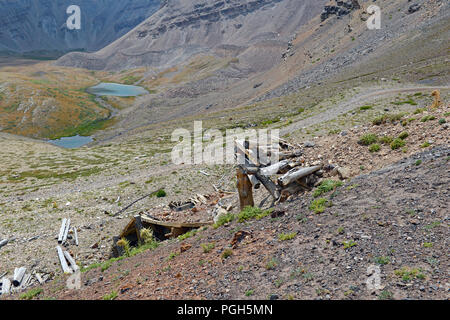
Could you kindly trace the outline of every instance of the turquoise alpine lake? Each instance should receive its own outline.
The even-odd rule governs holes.
[[[64,148],[71,149],[80,147],[89,143],[93,141],[93,138],[90,136],[83,136],[75,135],[77,136],[67,137],[63,137],[59,139],[51,140],[48,141],[53,144]]]
[[[137,96],[148,93],[148,91],[142,87],[130,85],[126,85],[114,83],[101,83],[97,85],[89,88],[88,87],[87,92],[99,96],[109,96],[130,97]]]

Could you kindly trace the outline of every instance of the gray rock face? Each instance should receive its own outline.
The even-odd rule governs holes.
[[[160,8],[161,0],[42,0],[0,0],[0,52],[58,51],[66,52],[72,50],[94,51],[104,47],[132,29],[151,15]],[[65,24],[70,15],[65,12],[70,5],[78,5],[81,10],[81,30],[69,30]]]
[[[298,27],[306,23],[319,14],[327,0],[201,0],[167,0],[157,12],[148,19],[126,35],[105,48],[94,54],[74,53],[69,54],[60,59],[58,64],[68,66],[85,67],[95,69],[110,69],[135,67],[144,65],[151,66],[170,66],[178,63],[197,53],[219,50],[224,54],[230,53],[239,54],[251,47],[263,42],[285,47],[287,42]]]

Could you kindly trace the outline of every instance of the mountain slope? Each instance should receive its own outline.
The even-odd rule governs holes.
[[[74,53],[65,56],[59,60],[58,65],[84,67],[92,69],[123,69],[141,66],[170,66],[184,61],[194,54],[219,49],[224,55],[244,51],[250,47],[265,41],[286,42],[298,28],[320,13],[326,0],[238,0],[226,1],[216,0],[212,1],[198,0],[169,0],[158,12],[120,39],[94,54]]]
[[[122,1],[110,0],[65,0],[61,1],[45,0],[0,0],[0,51],[15,52],[46,51],[55,51],[64,52],[76,49],[79,50],[94,51],[104,47],[127,32],[154,13],[160,7],[160,0],[126,0]],[[78,5],[81,10],[81,30],[69,30],[66,26],[66,21],[69,16],[66,11],[70,5]]]

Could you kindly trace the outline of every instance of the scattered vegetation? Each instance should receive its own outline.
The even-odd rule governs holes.
[[[203,247],[203,252],[205,253],[209,253],[211,250],[215,248],[215,243],[209,243],[205,244],[201,244],[202,249]]]
[[[403,140],[399,138],[397,138],[393,140],[390,145],[392,150],[395,150],[405,146],[406,144],[407,143]]]
[[[377,142],[377,135],[372,133],[367,133],[362,136],[359,141],[360,144],[368,146]]]
[[[162,197],[166,197],[167,194],[166,194],[165,190],[161,189],[156,192],[156,197],[160,198]]]
[[[315,197],[317,197],[323,194],[331,191],[338,187],[342,186],[342,182],[329,179],[325,179],[327,180],[322,181],[320,185],[314,190],[313,195]]]
[[[243,222],[247,220],[255,218],[259,220],[260,219],[264,217],[269,215],[271,212],[271,210],[268,210],[264,211],[257,207],[246,206],[238,215],[237,218],[238,218],[238,222]]]
[[[403,282],[408,282],[416,278],[419,279],[425,279],[425,275],[423,274],[421,269],[417,268],[413,268],[411,269],[407,267],[402,267],[404,268],[396,270],[395,269],[394,274],[400,277],[401,277]]]
[[[328,199],[323,198],[319,198],[311,202],[309,209],[313,211],[315,213],[323,213],[326,207],[331,207],[332,205],[331,201],[326,200]]]
[[[398,138],[402,140],[406,139],[409,135],[409,133],[405,131],[401,133],[398,137]]]
[[[21,294],[19,297],[19,299],[24,300],[31,300],[35,297],[41,294],[43,290],[40,288],[33,288],[35,289],[31,289],[25,293]]]
[[[369,152],[373,153],[376,152],[380,151],[381,147],[379,144],[375,143],[376,144],[371,144],[369,147]]]
[[[347,249],[357,245],[357,243],[353,240],[347,240],[349,241],[344,241],[342,242],[344,249]]]
[[[103,297],[102,299],[105,300],[113,300],[117,298],[118,296],[118,292],[116,291],[112,291],[111,293],[104,296]]]
[[[379,257],[375,257],[374,262],[380,265],[385,265],[390,263],[390,259],[389,257],[381,256]]]
[[[225,224],[232,222],[236,217],[234,214],[230,213],[223,215],[220,216],[218,220],[213,226],[215,229]]]
[[[234,252],[230,249],[225,249],[223,252],[221,257],[223,258],[221,259],[226,259],[232,255],[233,253]]]
[[[278,264],[278,262],[276,258],[272,257],[267,263],[265,267],[268,270],[273,270]]]
[[[283,233],[279,234],[278,237],[280,241],[284,241],[293,239],[297,234],[297,232],[293,232],[291,233],[286,233],[288,234]]]

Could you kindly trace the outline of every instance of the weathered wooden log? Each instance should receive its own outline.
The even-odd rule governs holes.
[[[64,273],[72,273],[72,269],[68,266],[66,259],[60,246],[58,246],[56,247],[58,255],[60,262],[62,268]]]
[[[265,176],[271,176],[276,174],[281,170],[283,170],[289,167],[289,162],[288,160],[284,160],[266,167],[260,169],[260,174],[264,175]]]
[[[31,277],[31,273],[26,273],[28,274],[25,274],[22,281],[20,285],[20,290],[22,290],[28,287]]]
[[[69,262],[70,266],[75,273],[78,269],[79,271],[79,266],[78,266],[73,258],[68,251],[63,251],[64,255],[68,262]]]
[[[8,239],[2,239],[4,240],[0,240],[0,248],[4,246],[8,243]]]
[[[14,287],[18,287],[21,283],[25,275],[26,269],[25,267],[21,267],[15,269],[12,283]]]
[[[66,226],[67,219],[65,218],[63,218],[59,233],[58,239],[58,243],[62,243],[63,239]]]
[[[77,232],[77,228],[75,227],[73,227],[73,232],[75,241],[75,245],[78,246],[79,244]]]
[[[287,159],[289,159],[299,157],[303,154],[302,151],[298,150],[293,150],[295,151],[290,151],[280,152],[278,156],[280,161]]]
[[[248,177],[251,183],[255,189],[259,189],[261,184],[259,180],[253,175],[248,175]]]
[[[237,187],[239,195],[240,202],[240,206],[241,210],[245,208],[243,207],[249,206],[253,207],[254,206],[254,202],[252,189],[252,185],[247,175],[241,166],[238,166],[237,171]]]
[[[140,215],[135,215],[134,218],[136,230],[137,237],[139,244],[143,244],[143,242],[141,238],[141,231],[144,227],[143,228],[142,220]]]
[[[39,284],[43,284],[44,282],[44,281],[39,273],[36,273],[35,276],[39,283]]]
[[[267,189],[274,199],[274,200],[278,200],[280,196],[280,192],[278,188],[274,182],[269,178],[263,175],[261,175],[258,171],[255,175],[255,176],[264,186]]]
[[[301,169],[295,168],[293,169],[288,172],[278,179],[278,181],[279,185],[283,186],[283,187],[288,185],[292,182],[309,175],[321,169],[321,166],[313,166],[315,167],[299,168]]]
[[[67,220],[65,228],[63,237],[62,242],[63,243],[65,243],[67,240],[69,230],[71,221],[72,220],[68,219]]]
[[[2,295],[9,295],[11,290],[11,282],[8,278],[4,278],[1,280],[2,284],[2,289],[1,291]]]

